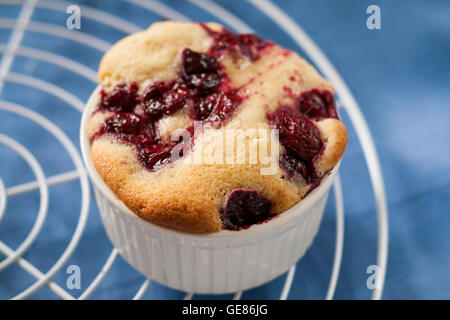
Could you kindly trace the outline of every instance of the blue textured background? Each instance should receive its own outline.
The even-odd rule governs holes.
[[[450,298],[450,220],[450,104],[450,1],[276,1],[319,45],[346,81],[359,104],[372,132],[379,155],[385,180],[389,211],[390,239],[386,283],[383,299],[412,299]],[[345,239],[343,261],[335,297],[342,299],[368,299],[371,293],[366,286],[366,266],[376,263],[377,225],[374,200],[367,168],[356,134],[345,112],[343,118],[349,129],[350,139],[341,168],[345,207]],[[69,242],[79,215],[81,194],[78,180],[51,187],[49,213],[42,231],[24,257],[42,271],[48,270],[55,262]],[[320,231],[312,247],[299,263],[289,299],[322,299],[325,295],[330,275],[334,249],[335,225],[334,203],[330,198]],[[0,111],[0,132],[20,141],[36,156],[47,176],[73,170],[74,166],[61,145],[45,130],[21,117]],[[66,265],[53,279],[65,289],[67,265],[78,264],[82,272],[82,289],[68,291],[77,297],[98,274],[112,248],[102,226],[96,205],[92,200],[88,222],[80,244]],[[43,114],[61,128],[77,146],[80,113],[65,102],[45,92],[23,85],[6,82],[0,99],[17,103]],[[48,81],[70,92],[85,101],[96,84],[66,69],[34,59],[17,56],[10,71],[24,74]],[[0,223],[0,239],[15,249],[27,235],[37,214],[40,194],[36,191],[9,198],[5,217]],[[58,37],[27,31],[20,45],[45,50],[70,58],[95,70],[103,53],[88,46]],[[119,257],[91,298],[129,299],[133,296],[145,279]],[[246,1],[218,1],[228,10],[241,18],[261,35],[301,53],[299,47],[276,25]],[[87,1],[71,1],[94,7],[123,18],[143,28],[163,17],[124,1]],[[7,187],[34,180],[31,171],[14,151],[0,145],[0,176]],[[35,281],[15,264],[0,272],[0,298],[11,298]],[[126,34],[82,16],[82,32],[113,43]],[[243,298],[278,298],[285,279],[283,275],[269,284],[244,293]],[[194,20],[218,20],[192,3],[173,0],[164,2]],[[64,27],[67,16],[64,12],[41,8],[39,2],[30,19]],[[145,299],[180,298],[185,295],[153,282],[145,295]],[[372,3],[381,7],[381,30],[367,30],[366,25],[366,9]],[[20,6],[0,5],[0,21],[18,17]],[[45,286],[31,297],[38,299],[57,297]],[[8,43],[12,29],[0,28],[0,44]]]

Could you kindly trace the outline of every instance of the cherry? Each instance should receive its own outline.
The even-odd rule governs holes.
[[[221,212],[221,218],[225,227],[230,230],[238,230],[244,227],[260,222],[264,221],[271,217],[271,211],[272,203],[265,197],[256,191],[255,190],[235,189],[230,193],[225,207]]]
[[[138,148],[138,158],[140,162],[144,164],[147,169],[153,171],[158,169],[170,162],[171,156],[171,152],[174,146],[175,145],[157,144],[152,144],[154,145],[147,146],[143,148]]]
[[[226,52],[236,52],[246,57],[252,61],[257,60],[260,56],[260,51],[266,47],[273,44],[272,42],[266,41],[254,34],[235,34],[225,28],[219,32],[213,30],[202,23],[202,26],[214,40],[209,52],[213,56],[217,58]]]
[[[236,96],[227,95],[222,92],[218,93],[215,93],[208,96],[194,104],[190,114],[191,118],[195,120],[204,120],[215,123],[221,122],[230,116],[236,107],[240,102],[240,98]]]
[[[104,124],[106,132],[111,133],[139,134],[143,123],[143,118],[135,114],[129,113],[117,113],[105,120]]]
[[[299,111],[300,112],[307,117],[312,118],[326,118],[324,117],[338,118],[334,97],[332,93],[328,91],[322,91],[317,89],[313,89],[302,93],[299,97],[296,102],[296,106]]]
[[[294,114],[289,108],[281,108],[270,116],[270,122],[275,128],[279,130],[279,138],[284,147],[303,161],[311,162],[320,152],[322,148],[322,143],[319,130],[313,122],[306,118],[304,118]]]
[[[141,95],[137,94],[139,89],[136,83],[116,85],[110,93],[102,92],[99,108],[109,110],[115,114],[109,117],[95,137],[105,134],[112,134],[118,139],[135,146],[139,161],[149,170],[154,171],[171,161],[171,152],[177,143],[166,143],[158,137],[155,130],[156,122],[166,115],[172,114],[185,107],[189,108],[191,119],[208,121],[216,123],[221,122],[232,113],[240,101],[233,92],[223,92],[218,89],[223,80],[221,71],[218,62],[211,56],[187,49],[183,50],[183,62],[182,71],[177,78],[169,82],[153,82],[144,89]]]
[[[212,94],[196,102],[191,109],[189,115],[192,119],[197,120],[205,120],[208,118],[212,111],[215,107],[217,103],[217,94]]]
[[[303,178],[307,184],[313,181],[315,177],[315,173],[309,168],[305,162],[303,162],[294,156],[287,152],[286,152],[281,155],[280,159],[280,163],[281,167],[285,170],[289,179],[296,174],[300,174]]]
[[[188,87],[195,90],[195,94],[198,96],[204,96],[214,91],[217,87],[220,84],[221,80],[220,76],[215,73],[201,73],[197,74],[193,74],[187,77],[186,78],[186,83]]]
[[[189,98],[190,95],[185,85],[176,81],[172,83],[155,82],[149,85],[142,94],[141,101],[142,106],[138,108],[137,112],[143,113],[149,117],[155,122],[165,115],[170,115],[182,108]]]
[[[219,69],[219,66],[215,58],[206,54],[193,51],[189,49],[185,49],[183,52],[183,57],[182,61],[184,74],[187,76],[194,74],[205,73],[217,73]]]
[[[116,113],[105,120],[104,124],[97,135],[102,133],[113,134],[118,138],[127,142],[138,145],[144,145],[154,143],[156,140],[153,125],[146,122],[144,118],[136,114],[130,113],[122,113]]]
[[[112,91],[107,93],[103,89],[100,94],[101,96],[101,102],[99,107],[113,112],[131,112],[138,101],[138,88],[137,83],[133,82],[128,85],[122,84],[115,86]]]

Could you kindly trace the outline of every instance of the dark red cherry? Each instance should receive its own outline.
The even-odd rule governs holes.
[[[306,183],[311,183],[315,175],[313,170],[309,169],[306,163],[291,155],[287,151],[281,155],[280,160],[280,165],[286,172],[289,179],[296,174],[300,174],[302,176]]]
[[[227,200],[225,208],[221,212],[221,218],[225,227],[230,230],[238,230],[244,227],[252,225],[256,223],[264,221],[271,217],[271,211],[272,203],[265,197],[255,190],[237,189],[232,191]]]
[[[319,154],[322,147],[322,142],[320,137],[320,133],[317,127],[310,121],[306,119],[301,118],[297,118],[289,128],[289,133],[282,140],[283,145],[288,149],[295,154],[301,159],[308,161],[312,161],[315,156]]]
[[[337,114],[334,96],[331,92],[325,90],[323,91],[316,89],[312,89],[312,90],[304,92],[300,95],[296,102],[297,109],[305,116],[311,118],[326,118],[324,117],[338,118],[338,114]]]
[[[191,101],[191,95],[188,89],[184,83],[175,82],[166,93],[164,97],[164,103],[166,106],[165,110],[165,114],[171,114],[177,111],[182,108]]]
[[[115,86],[112,91],[109,92],[101,91],[101,97],[100,108],[115,112],[131,112],[138,102],[138,95],[137,93],[139,88],[135,82],[130,83],[132,84],[127,85],[123,84]]]
[[[239,46],[242,55],[246,56],[252,61],[257,59],[260,55],[260,50],[267,46],[267,42],[259,37],[259,36],[251,34],[240,34],[242,35],[237,35],[237,42]]]
[[[279,130],[279,138],[282,145],[292,153],[304,161],[310,162],[319,154],[322,148],[322,143],[319,130],[315,124],[308,119],[296,115],[288,108],[281,108],[271,115],[270,118],[271,123],[275,128]]]
[[[239,102],[239,97],[230,97],[222,92],[211,94],[196,102],[191,110],[190,115],[194,120],[204,120],[212,122],[220,122],[224,120],[231,115],[236,106]]]
[[[106,119],[104,123],[105,131],[108,133],[116,133],[135,134],[139,134],[143,125],[143,118],[135,114],[131,113],[124,113],[120,112],[122,113],[117,113],[110,117]]]
[[[173,148],[173,145],[156,144],[148,146],[138,149],[138,158],[140,162],[144,164],[147,169],[152,171],[156,170],[160,168],[169,162],[171,158],[171,151]]]
[[[214,94],[210,96],[214,101],[214,105],[211,113],[206,120],[214,123],[221,122],[231,116],[236,106],[240,103],[241,99],[240,97],[231,95],[227,95],[221,92],[221,93]]]
[[[186,83],[188,87],[195,90],[195,94],[201,96],[207,95],[212,92],[217,88],[221,81],[220,76],[215,73],[200,73],[198,74],[193,74],[187,77],[186,78]]]
[[[218,57],[224,53],[228,51],[237,52],[253,61],[259,58],[260,54],[260,51],[272,43],[268,41],[262,40],[259,36],[252,34],[235,34],[228,30],[224,29],[219,32],[213,30],[203,24],[203,27],[214,40],[209,52],[212,56]]]
[[[142,106],[147,116],[154,120],[160,119],[164,113],[164,107],[165,109],[164,100],[164,95],[168,89],[166,85],[162,83],[159,82],[148,85],[150,86],[146,87],[141,96]]]
[[[107,119],[95,137],[100,137],[103,133],[112,134],[118,139],[135,146],[139,161],[149,170],[156,170],[171,161],[171,152],[176,144],[165,143],[157,133],[157,122],[163,117],[174,113],[183,108],[187,108],[192,119],[210,121],[216,123],[220,122],[231,115],[233,111],[240,102],[240,98],[226,86],[219,88],[223,80],[219,64],[214,57],[203,53],[195,52],[189,49],[184,49],[182,60],[182,70],[177,78],[169,82],[154,82],[147,86],[139,96],[138,87],[135,83],[128,85],[118,85],[109,93],[102,91],[102,99],[99,107],[114,112],[114,115]],[[180,153],[179,157],[184,155]],[[189,143],[193,143],[192,139]]]
[[[157,82],[149,85],[143,92],[141,98],[141,106],[136,108],[138,113],[144,113],[154,121],[158,120],[165,115],[173,114],[184,106],[190,98],[190,93],[185,85],[177,82],[167,84],[162,82]]]
[[[217,62],[215,58],[206,54],[193,51],[189,49],[185,49],[183,52],[183,56],[182,60],[183,68],[184,75],[188,76],[193,74],[206,73],[217,73],[219,67]]]
[[[142,145],[154,143],[155,141],[155,134],[153,126],[151,123],[147,123],[144,118],[136,114],[130,113],[117,113],[112,116],[106,119],[103,126],[102,131],[109,134],[115,134],[117,138],[121,139],[130,143]]]
[[[216,96],[216,94],[212,94],[196,102],[191,109],[189,115],[192,119],[197,120],[206,120],[216,105],[217,101]]]

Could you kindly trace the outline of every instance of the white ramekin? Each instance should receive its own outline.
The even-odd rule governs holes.
[[[306,198],[288,210],[266,223],[254,225],[245,230],[237,231],[224,230],[216,233],[206,234],[185,233],[156,225],[137,217],[107,186],[96,171],[91,161],[90,146],[86,131],[87,122],[98,101],[99,88],[97,88],[90,97],[82,116],[80,136],[81,148],[86,167],[94,186],[96,197],[102,220],[108,235],[117,250],[129,264],[146,276],[160,283],[185,292],[219,294],[236,292],[261,285],[283,274],[305,254],[318,231],[326,203],[329,190],[338,169],[337,165]]]

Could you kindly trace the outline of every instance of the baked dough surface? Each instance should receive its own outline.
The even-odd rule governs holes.
[[[300,201],[313,186],[299,179],[289,179],[284,170],[277,165],[273,174],[261,174],[261,169],[269,167],[258,158],[249,159],[255,155],[247,155],[245,163],[212,163],[206,159],[208,153],[217,155],[223,148],[224,140],[218,137],[233,129],[249,132],[248,141],[268,144],[279,151],[272,160],[276,161],[284,149],[279,141],[261,133],[271,130],[267,115],[281,106],[295,103],[293,93],[298,94],[312,89],[327,90],[334,94],[334,88],[309,64],[295,53],[276,45],[271,45],[261,50],[259,58],[253,61],[243,56],[225,54],[220,60],[221,68],[227,75],[233,88],[245,98],[230,117],[219,126],[202,130],[188,156],[173,162],[155,171],[147,170],[139,161],[133,146],[107,135],[92,139],[110,113],[99,108],[91,117],[87,129],[91,140],[91,153],[94,166],[109,188],[133,211],[142,218],[157,224],[188,232],[216,232],[224,229],[220,213],[230,192],[236,189],[247,189],[256,190],[270,200],[273,205],[271,211],[275,214],[281,213]],[[103,58],[99,68],[99,83],[107,90],[118,84],[136,82],[142,90],[151,81],[171,81],[179,75],[181,64],[181,53],[185,48],[204,53],[208,52],[213,39],[200,24],[166,21],[152,24],[147,30],[129,36],[117,42]],[[342,156],[347,143],[347,131],[342,122],[334,118],[314,119],[323,143],[323,150],[315,162],[318,175],[323,176],[336,165]],[[158,129],[161,136],[168,140],[177,130],[186,128],[193,123],[184,109],[158,120]],[[245,153],[245,145],[234,144],[230,154]],[[211,29],[220,31],[222,27],[215,23],[207,24]],[[231,151],[227,148],[226,155]]]

